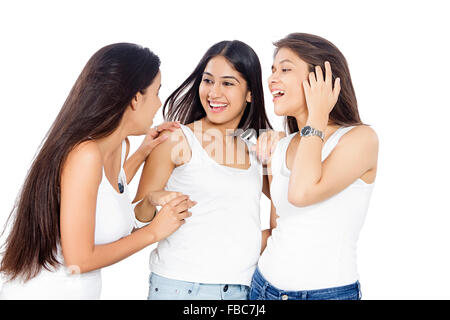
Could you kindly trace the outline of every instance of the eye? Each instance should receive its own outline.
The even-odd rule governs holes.
[[[223,83],[225,86],[233,86],[234,84],[234,83],[226,81]]]
[[[281,69],[282,71],[283,72],[287,72],[292,70],[290,69],[285,68]]]
[[[207,78],[204,78],[202,81],[208,84],[211,84],[212,82],[213,81]]]

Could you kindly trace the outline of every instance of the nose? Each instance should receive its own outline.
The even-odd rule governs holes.
[[[217,98],[221,96],[221,90],[220,83],[216,82],[210,87],[210,89],[208,95],[211,99]]]
[[[160,98],[158,95],[158,110],[162,105],[162,103]]]
[[[278,81],[278,77],[277,77],[275,72],[271,74],[267,80],[269,85],[277,82]]]

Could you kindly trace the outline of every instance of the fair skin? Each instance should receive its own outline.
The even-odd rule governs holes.
[[[251,94],[247,87],[246,81],[240,73],[236,71],[231,63],[222,56],[218,56],[211,59],[205,68],[199,88],[200,100],[205,111],[206,117],[187,125],[194,133],[196,137],[213,160],[222,165],[245,170],[250,167],[250,159],[244,142],[234,137],[227,136],[227,130],[233,130],[237,128],[247,103],[251,101]],[[156,205],[160,205],[181,194],[180,193],[163,190],[174,168],[189,162],[191,158],[191,150],[181,129],[174,132],[164,132],[170,136],[166,143],[159,145],[150,155],[144,166],[138,190],[134,202],[144,198],[148,199],[147,206],[148,210],[136,211],[136,218],[141,221],[149,221],[153,216],[149,214]],[[238,159],[238,150],[244,150],[245,156],[243,160]],[[208,147],[217,142],[220,147],[208,152]],[[227,157],[230,153],[234,157]]]
[[[324,141],[315,136],[303,138],[298,134],[291,140],[286,153],[286,165],[291,171],[289,186],[288,200],[294,205],[300,207],[308,206],[325,200],[342,191],[356,180],[360,179],[365,183],[370,184],[375,181],[378,153],[378,137],[372,128],[363,125],[355,127],[343,136],[338,144],[325,161],[321,162],[321,154],[323,145],[327,140],[339,127],[330,121],[329,115],[336,103],[340,90],[340,79],[336,79],[333,86],[331,65],[326,61],[324,71],[319,67],[315,67],[315,72],[309,72],[308,65],[294,52],[287,48],[281,48],[275,57],[272,69],[272,75],[268,78],[269,87],[274,97],[274,110],[277,115],[295,117],[298,127],[302,128],[307,125],[322,131],[325,136]],[[257,152],[261,159],[269,160],[276,140],[266,136],[258,142]],[[272,209],[271,216],[271,221],[276,221],[276,212]],[[276,222],[271,227],[276,226]]]
[[[60,223],[62,252],[66,266],[70,267],[73,273],[82,273],[108,266],[122,260],[149,245],[156,242],[172,233],[184,223],[184,219],[190,216],[188,209],[193,205],[187,196],[176,197],[163,208],[152,224],[138,230],[129,235],[111,243],[100,245],[95,245],[95,213],[98,188],[102,179],[102,170],[104,169],[106,177],[112,188],[119,192],[116,181],[120,171],[120,153],[122,141],[129,135],[136,135],[147,134],[146,140],[141,147],[140,152],[151,154],[153,148],[166,139],[161,136],[156,137],[155,132],[147,132],[151,125],[153,117],[161,105],[158,95],[161,79],[159,72],[152,84],[146,89],[144,94],[137,93],[127,108],[119,125],[113,133],[101,139],[91,140],[77,145],[68,155],[61,173],[61,192]],[[127,171],[127,176],[135,171]]]

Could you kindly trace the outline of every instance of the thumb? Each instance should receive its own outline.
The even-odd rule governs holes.
[[[154,128],[150,128],[147,133],[147,136],[149,136],[153,138],[156,138],[159,134],[159,132]]]

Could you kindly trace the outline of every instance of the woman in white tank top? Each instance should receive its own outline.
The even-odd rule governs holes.
[[[147,48],[127,43],[117,43],[102,48],[90,59],[80,75],[49,132],[31,167],[13,212],[14,220],[6,243],[0,270],[7,280],[0,293],[0,299],[99,299],[101,290],[101,268],[117,262],[170,234],[184,223],[184,218],[191,216],[187,210],[193,203],[182,195],[166,205],[152,224],[130,234],[134,227],[135,220],[127,185],[152,149],[168,137],[158,136],[162,129],[174,130],[178,126],[173,123],[164,123],[158,130],[149,129],[154,115],[161,105],[158,95],[161,80],[159,58]],[[148,134],[138,151],[125,163],[127,151],[127,136]],[[139,205],[140,209],[145,211],[145,205]]]
[[[327,40],[310,34],[293,33],[275,43],[276,49],[271,75],[268,80],[274,103],[275,114],[287,117],[287,124],[290,134],[277,142],[277,134],[267,135],[258,141],[257,154],[262,158],[268,160],[271,199],[272,203],[271,220],[271,233],[252,280],[250,299],[311,299],[315,300],[330,299],[361,299],[360,287],[356,264],[356,244],[367,210],[376,174],[378,147],[378,140],[375,131],[361,122],[346,60],[337,48]],[[275,147],[271,154],[263,151],[266,142]]]
[[[252,129],[256,132],[270,127],[265,112],[259,58],[249,46],[239,41],[222,41],[210,47],[192,74],[168,99],[166,103],[168,120],[180,120],[183,124],[180,130],[171,133],[168,141],[154,150],[145,164],[137,193],[136,200],[150,193],[153,205],[160,205],[179,193],[185,194],[198,203],[192,210],[192,217],[176,232],[160,242],[150,257],[149,299],[247,299],[250,281],[261,251],[261,233],[259,203],[263,187],[262,168],[253,154],[249,152],[249,143],[237,134]],[[136,217],[142,221],[148,221],[152,216],[136,211]]]

